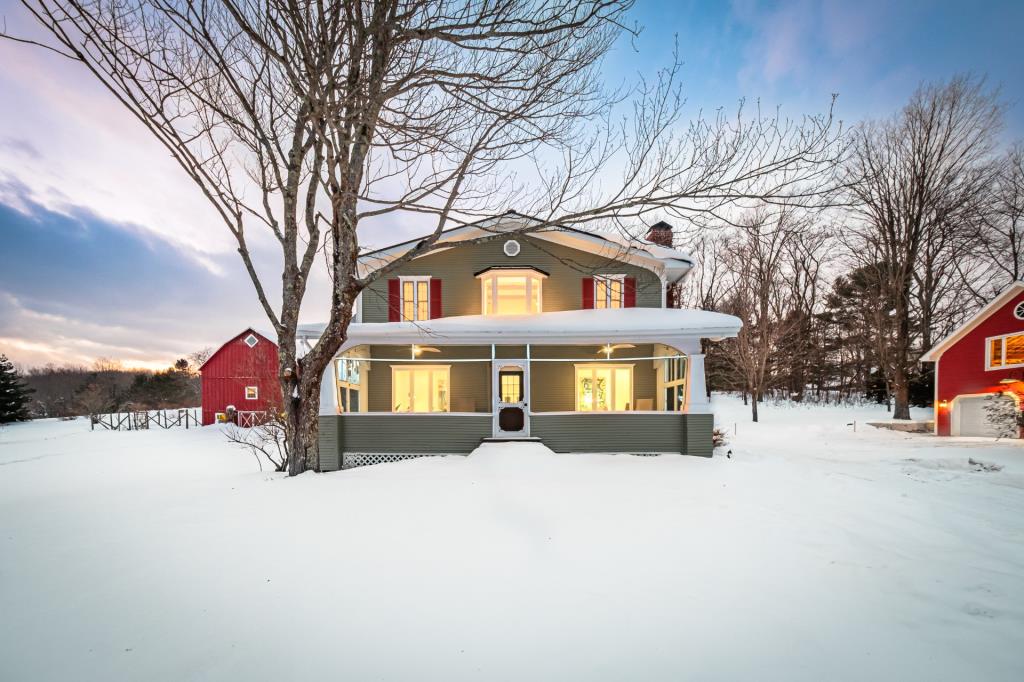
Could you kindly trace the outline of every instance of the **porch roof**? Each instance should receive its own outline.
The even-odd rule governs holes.
[[[635,342],[640,341],[669,343],[679,339],[722,338],[735,337],[743,324],[737,317],[720,313],[693,309],[625,308],[576,310],[523,315],[479,315],[446,317],[422,322],[353,323],[349,327],[345,349],[364,344],[449,343],[455,345],[498,344],[550,344]],[[318,335],[323,326],[307,325],[301,330],[310,336]]]

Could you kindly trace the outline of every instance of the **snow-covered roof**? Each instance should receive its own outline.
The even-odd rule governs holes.
[[[356,323],[349,325],[346,348],[364,344],[384,344],[443,343],[468,345],[483,344],[548,344],[642,342],[668,342],[681,338],[724,338],[735,337],[743,325],[737,317],[720,313],[693,309],[625,308],[575,310],[523,315],[478,315],[445,317],[422,322]],[[324,325],[303,325],[300,334],[312,338],[318,337]]]
[[[1024,281],[1019,280],[1012,283],[990,302],[953,332],[938,342],[920,358],[922,362],[937,362],[944,352],[1005,304],[1016,295],[1024,290]]]
[[[525,232],[526,236],[545,240],[599,255],[603,257],[633,264],[651,270],[671,283],[675,283],[687,274],[694,264],[693,258],[687,252],[666,247],[618,233],[605,231],[590,231],[576,227],[559,226]],[[518,233],[542,222],[537,219],[510,211],[498,216],[444,231],[438,240],[437,245],[452,244],[499,233]],[[360,273],[364,274],[383,267],[406,252],[420,241],[422,237],[363,254],[359,260]],[[437,249],[429,253],[436,253],[442,249]]]

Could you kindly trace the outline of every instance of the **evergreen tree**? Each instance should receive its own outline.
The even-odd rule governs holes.
[[[25,421],[29,419],[28,406],[30,400],[29,396],[33,391],[27,387],[13,365],[5,355],[0,355],[0,424],[18,421]]]

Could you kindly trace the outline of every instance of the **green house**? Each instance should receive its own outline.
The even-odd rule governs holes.
[[[690,255],[672,248],[672,228],[663,222],[651,228],[645,239],[631,240],[618,234],[567,228],[522,232],[531,219],[512,213],[444,232],[440,241],[445,247],[414,259],[380,278],[363,291],[346,342],[323,378],[320,413],[320,462],[324,471],[422,455],[467,454],[485,440],[538,440],[556,452],[711,455],[713,419],[706,393],[701,340],[735,337],[742,323],[735,317],[715,312],[675,308],[671,293],[694,266]],[[359,263],[364,274],[383,267],[416,245],[412,240],[363,255]],[[313,324],[300,330],[309,339],[320,335]]]

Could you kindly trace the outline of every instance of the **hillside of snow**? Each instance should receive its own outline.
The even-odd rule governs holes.
[[[753,425],[738,399],[717,397],[713,405],[730,441],[716,458],[555,455],[538,445],[488,445],[469,457],[430,458],[294,479],[258,470],[252,457],[226,442],[219,428],[139,432],[89,432],[87,421],[21,423],[0,429],[0,680],[848,680],[1022,680],[1024,676],[1024,452],[1021,441],[949,439],[876,430],[863,423],[888,417],[881,408],[762,406],[762,423]]]

